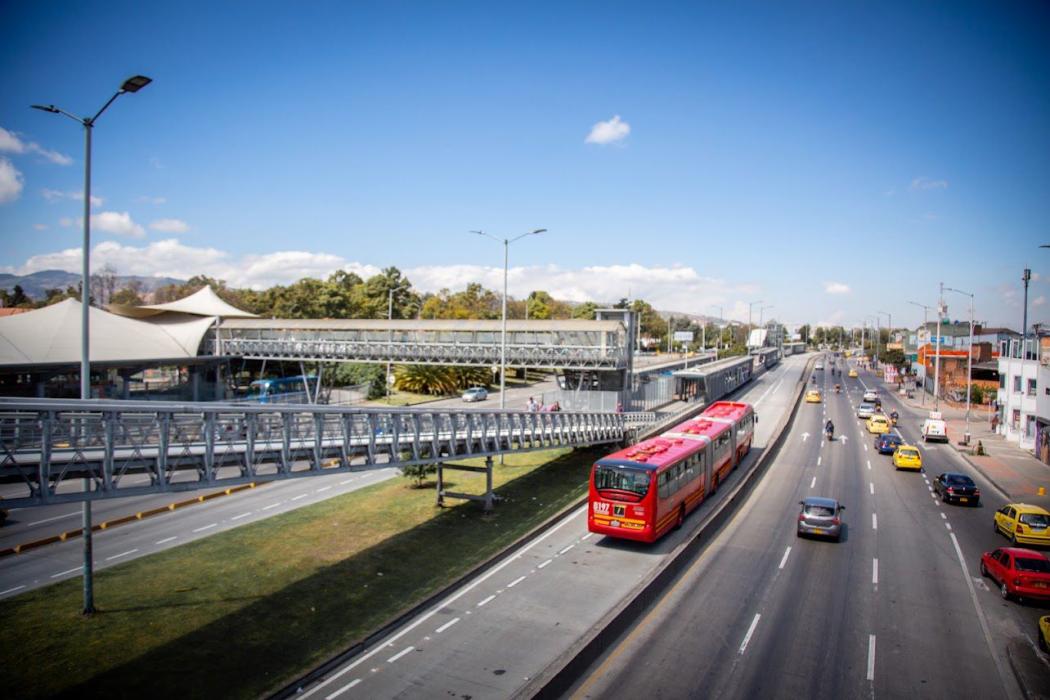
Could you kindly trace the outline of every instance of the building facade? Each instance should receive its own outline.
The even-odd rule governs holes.
[[[1020,447],[1037,453],[1046,451],[1045,442],[1050,431],[1050,368],[1035,360],[1006,357],[999,359],[998,424],[997,431],[1011,441],[1017,442]],[[1044,428],[1041,436],[1040,425]]]

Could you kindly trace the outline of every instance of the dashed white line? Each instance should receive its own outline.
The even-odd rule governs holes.
[[[155,542],[155,545],[160,545],[165,544],[174,540],[177,539],[177,536],[171,536]]]
[[[275,508],[281,505],[280,501],[279,503],[274,503],[263,507],[262,509],[263,511]]]
[[[867,663],[867,681],[874,681],[875,656],[876,640],[876,636],[872,633],[869,637],[869,645]]]
[[[570,550],[576,545],[574,544],[570,544],[558,552],[559,555],[563,555]]]
[[[552,563],[552,559],[549,559],[537,565],[537,569],[541,569]]]
[[[873,558],[872,582],[873,586],[878,584],[878,558]]]
[[[582,541],[587,540],[594,534],[589,532],[580,538],[581,540]]]
[[[139,551],[138,549],[132,549],[106,558],[106,561],[110,561],[119,558],[135,553]]]
[[[950,531],[952,530],[951,524],[947,522],[944,523],[947,530]]]
[[[946,520],[947,518],[946,514],[942,512],[943,513],[940,513],[941,518]]]
[[[388,659],[387,660],[388,663],[393,663],[415,649],[415,646],[409,646],[404,649]]]
[[[0,596],[15,592],[22,589],[26,587],[25,585],[20,585],[0,592]]]
[[[489,596],[477,603],[477,607],[481,607],[492,601],[496,596],[495,597],[495,594]]]
[[[515,586],[526,578],[526,577],[524,574],[508,584],[507,587],[508,589],[513,587]]]
[[[194,529],[191,531],[194,533],[200,532],[208,530],[217,526],[217,523],[214,523]]]
[[[359,679],[355,679],[348,684],[344,686],[338,690],[327,696],[325,700],[332,700],[340,695],[345,692],[359,684],[362,681]]]
[[[868,451],[868,447],[867,444],[863,444],[863,447],[865,451]]]
[[[71,569],[49,576],[53,579],[81,571],[83,570],[80,566],[75,568]]]
[[[435,632],[438,634],[442,633],[460,621],[460,617],[456,617],[437,628]]]
[[[290,499],[293,502],[301,499],[307,497],[308,494],[301,494],[296,496],[295,496]]]
[[[791,547],[789,545],[786,549],[778,567],[778,569],[783,569],[788,559],[789,555],[791,551]]]
[[[251,512],[246,512],[248,513],[243,513],[232,517],[231,516],[230,521],[237,520],[247,517],[251,515]]]
[[[870,470],[872,469],[870,460],[868,460],[866,461],[867,469]]]
[[[814,476],[811,481],[810,489],[815,487],[816,477]]]
[[[872,529],[877,529],[877,515],[873,511],[872,516]]]
[[[874,486],[873,482],[869,482],[869,486],[870,494],[873,496],[875,492]]]
[[[349,478],[351,479],[347,479],[340,482],[339,483],[340,486],[346,485],[354,481],[354,478]]]
[[[818,467],[821,466],[822,461],[822,457],[820,456],[818,456],[817,465]]]
[[[315,493],[321,493],[329,490],[333,487],[329,486],[324,486],[326,487],[322,487],[315,490]]]
[[[743,654],[745,651],[761,617],[761,614],[756,614],[741,644],[739,648],[739,654]]]

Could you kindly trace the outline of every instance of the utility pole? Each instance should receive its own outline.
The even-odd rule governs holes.
[[[1031,269],[1025,268],[1023,272],[1022,279],[1024,286],[1024,307],[1022,331],[1022,338],[1021,359],[1028,359],[1027,352],[1027,342],[1028,326],[1027,322],[1028,306],[1028,289],[1031,276]]]
[[[940,354],[940,344],[942,325],[942,317],[946,312],[946,308],[943,299],[943,294],[944,286],[942,281],[939,286],[939,292],[937,312],[936,344],[935,355],[935,383],[934,387],[935,411],[939,411],[939,376]]]

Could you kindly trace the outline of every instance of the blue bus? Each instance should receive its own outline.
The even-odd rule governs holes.
[[[246,400],[261,403],[310,403],[312,397],[316,395],[318,379],[316,375],[297,375],[288,377],[268,378],[253,381],[250,385]]]

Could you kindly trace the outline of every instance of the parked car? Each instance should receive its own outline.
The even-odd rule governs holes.
[[[940,495],[943,501],[950,503],[954,500],[960,503],[971,504],[975,506],[979,504],[980,492],[977,486],[969,476],[959,473],[947,472],[937,476],[933,483],[934,492]]]
[[[1050,600],[1050,559],[1040,552],[1034,550],[1012,547],[1002,547],[982,555],[980,569],[982,576],[990,577],[999,584],[1001,597],[1005,599],[1016,598],[1020,603],[1026,598]]]
[[[999,509],[994,516],[994,528],[996,532],[1001,533],[1011,539],[1012,544],[1024,543],[1036,545],[1050,545],[1050,513],[1041,507],[1022,503],[1010,503]]]
[[[887,434],[877,435],[874,441],[874,449],[881,454],[893,454],[898,446],[904,444],[902,437],[896,433],[885,433]]]
[[[889,433],[891,427],[889,418],[885,415],[876,413],[870,416],[867,422],[866,428],[869,433],[878,434],[884,434]]]
[[[916,470],[921,470],[922,466],[922,460],[921,455],[916,447],[909,445],[901,445],[894,451],[892,460],[894,465],[897,470],[903,469]]]
[[[810,390],[806,392],[805,399],[806,403],[821,403],[822,399],[820,391],[816,390]]]
[[[876,402],[879,398],[878,392],[874,390],[866,390],[863,395],[862,400],[866,402]]]
[[[874,415],[876,409],[875,408],[874,404],[865,402],[858,404],[856,412],[857,417],[861,419],[867,419]]]
[[[482,387],[471,387],[462,393],[462,400],[465,402],[473,402],[486,400],[488,396],[488,393],[486,389]]]
[[[808,497],[799,502],[801,509],[797,519],[797,537],[814,536],[827,537],[839,542],[842,532],[842,521],[840,515],[845,509],[836,499],[825,497]]]

